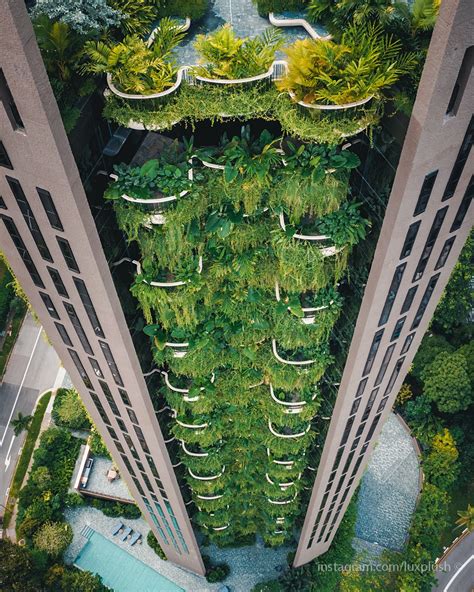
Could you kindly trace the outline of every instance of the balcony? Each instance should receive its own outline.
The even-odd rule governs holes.
[[[277,432],[273,426],[270,420],[268,420],[268,427],[272,435],[278,438],[285,439],[296,439],[304,437],[309,431],[311,427],[310,423],[305,430],[298,432],[292,433],[288,427],[283,428],[284,432],[285,433]]]
[[[284,352],[284,356],[291,356],[299,359],[289,359],[289,357],[284,358],[278,353],[277,348],[276,340],[272,338],[272,352],[275,358],[282,364],[300,367],[308,366],[315,363],[317,361],[314,359],[304,359],[305,355],[300,349]]]
[[[271,398],[279,405],[283,407],[283,413],[288,414],[298,414],[302,413],[304,409],[308,402],[306,400],[302,400],[298,394],[294,393],[284,393],[283,391],[279,391],[279,395],[285,399],[282,399],[276,396],[272,384],[269,385]],[[318,394],[316,390],[314,394],[311,398],[311,402],[315,400]]]

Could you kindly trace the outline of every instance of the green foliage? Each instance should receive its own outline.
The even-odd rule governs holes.
[[[446,428],[441,432],[436,434],[431,442],[431,448],[423,463],[423,469],[426,477],[429,482],[445,490],[449,489],[456,479],[459,468],[456,462],[458,458],[458,451],[454,440],[450,432]]]
[[[274,59],[275,52],[283,46],[284,38],[276,28],[269,28],[259,36],[241,39],[236,36],[230,25],[226,24],[219,29],[207,35],[198,35],[195,42],[195,47],[200,55],[200,66],[194,69],[195,74],[203,77],[232,80],[254,76],[265,73],[270,67]]]
[[[60,4],[54,0],[37,0],[36,4],[32,12],[33,18],[43,14],[47,15],[52,21],[59,21],[66,24],[79,34],[87,34],[91,32],[99,33],[110,27],[118,24],[121,19],[121,12],[110,7],[105,0],[62,0]]]
[[[220,563],[222,564],[217,564],[210,567],[206,572],[206,580],[211,583],[221,582],[226,579],[230,572],[230,567],[225,563]]]
[[[61,590],[65,592],[109,592],[111,589],[104,585],[99,575],[86,571],[81,570],[74,568],[66,568],[62,570],[62,574],[59,582],[54,582],[57,587],[59,585]]]
[[[203,17],[207,10],[209,5],[209,0],[163,0],[160,10],[160,15],[174,17],[180,17],[184,18],[189,17],[193,22]]]
[[[427,366],[433,362],[437,355],[443,352],[450,353],[454,351],[454,348],[443,336],[430,333],[426,333],[413,360],[413,365],[411,369],[411,373],[416,379],[421,380],[422,373]]]
[[[87,498],[86,503],[99,510],[105,515],[109,517],[122,517],[130,519],[137,519],[141,517],[141,512],[136,504],[108,500],[96,498],[97,499]]]
[[[167,558],[163,550],[159,544],[158,541],[152,531],[150,530],[147,535],[147,543],[162,560],[166,562]]]
[[[352,25],[344,30],[339,44],[331,40],[318,40],[308,39],[297,41],[286,50],[289,66],[287,76],[276,84],[280,89],[294,93],[297,100],[302,100],[307,103],[317,103],[341,105],[361,100],[373,96],[380,96],[381,91],[394,84],[403,75],[409,72],[415,62],[414,55],[401,54],[402,43],[384,34],[382,27],[371,25],[362,26]]]
[[[63,522],[45,522],[34,535],[34,543],[36,548],[47,553],[50,556],[56,557],[62,554],[70,543],[72,542],[73,534],[71,526],[67,523]]]
[[[0,588],[6,592],[36,592],[40,589],[43,573],[39,566],[35,563],[34,556],[25,548],[12,543],[4,539],[0,541]]]
[[[97,456],[102,456],[107,458],[111,458],[108,450],[105,444],[97,430],[93,425],[91,431],[88,441],[89,446],[92,453]]]
[[[12,285],[12,276],[9,270],[4,267],[2,263],[0,263],[0,333],[5,330],[5,326],[9,311],[10,311],[10,307],[14,297],[14,293]]]
[[[157,13],[157,9],[160,5],[160,0],[107,0],[108,4],[114,9],[124,15],[121,21],[122,30],[125,35],[130,34],[136,34],[143,35],[150,31],[152,23],[156,20]]]
[[[68,389],[60,388],[57,392],[53,405],[52,416],[55,424],[61,427],[65,427],[78,430],[86,430],[90,428],[91,424],[86,411],[83,405],[78,393],[74,388]]]
[[[446,352],[442,352],[436,356],[432,363],[425,367],[421,375],[424,385],[423,390],[425,395],[429,400],[433,401],[441,412],[452,413],[467,409],[473,400],[473,395],[466,358],[461,354],[456,352],[451,354]]]
[[[13,419],[10,423],[13,428],[14,428],[14,432],[15,436],[19,436],[23,431],[28,430],[32,421],[33,417],[30,415],[25,415],[19,411],[17,418]]]
[[[306,0],[253,0],[257,5],[258,11],[261,16],[267,17],[270,12],[280,13],[284,11],[290,11],[302,9],[306,6]]]

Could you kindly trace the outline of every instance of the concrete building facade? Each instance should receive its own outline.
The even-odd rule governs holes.
[[[120,469],[133,495],[170,560],[185,568],[204,575],[200,552],[157,418],[106,259],[25,7],[15,0],[0,0],[0,228],[0,245]],[[328,549],[369,458],[370,454],[469,232],[472,214],[469,210],[473,192],[471,144],[474,136],[472,59],[473,17],[469,0],[445,0],[434,34],[358,319],[312,493],[294,564],[299,567]]]

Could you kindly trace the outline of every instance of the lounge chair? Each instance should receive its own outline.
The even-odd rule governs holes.
[[[126,527],[121,537],[121,540],[124,541],[128,538],[128,537],[133,531],[133,529],[129,527]]]
[[[118,522],[114,527],[112,531],[112,535],[114,536],[118,534],[123,527],[124,526],[122,522]]]
[[[142,536],[141,533],[137,532],[136,531],[130,540],[130,545],[132,546],[136,544]]]

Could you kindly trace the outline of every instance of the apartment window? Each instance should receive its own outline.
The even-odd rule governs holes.
[[[135,413],[132,409],[128,408],[127,407],[127,411],[131,421],[135,424],[139,424],[138,419]]]
[[[116,441],[114,442],[116,447],[119,451],[121,453],[125,454],[125,450],[121,443],[118,441]]]
[[[415,332],[410,334],[406,337],[402,350],[401,351],[401,354],[405,354],[410,348],[416,333]]]
[[[359,456],[359,457],[356,462],[352,471],[352,475],[355,476],[359,469],[363,459],[363,456]]]
[[[469,183],[460,205],[452,225],[449,232],[454,232],[460,228],[463,222],[468,210],[474,195],[474,176],[472,176]]]
[[[368,378],[363,378],[365,379],[361,380],[358,386],[355,398],[357,398],[361,397],[365,390],[366,385],[368,381]]]
[[[445,242],[434,269],[437,270],[442,268],[445,264],[448,257],[450,253],[456,237],[454,236],[445,241]]]
[[[43,189],[36,187],[37,192],[51,226],[55,229],[60,231],[64,231],[62,223],[58,214],[51,195],[49,192]]]
[[[89,392],[90,395],[96,407],[99,414],[106,425],[109,432],[113,437],[117,437],[115,432],[110,425],[110,421],[104,408],[98,396],[93,392]]]
[[[390,362],[395,346],[395,344],[393,344],[388,347],[386,351],[380,368],[375,381],[374,386],[379,386],[382,381],[385,375],[387,367]]]
[[[53,268],[48,266],[47,269],[55,287],[59,295],[69,299],[69,296],[61,277],[58,271]]]
[[[365,424],[365,420],[364,422],[360,424],[358,428],[356,433],[356,437],[360,437],[362,434],[365,428],[366,422]]]
[[[344,445],[347,441],[353,424],[354,422],[354,417],[350,417],[352,418],[349,418],[346,424],[345,428],[340,444],[340,446]]]
[[[351,416],[355,414],[358,410],[360,405],[361,399],[360,397],[359,399],[357,399],[353,402],[350,413]]]
[[[4,200],[0,194],[0,209],[8,210],[6,209],[8,209]]]
[[[441,274],[438,273],[430,279],[430,280],[423,296],[418,309],[411,327],[411,330],[416,329],[420,325],[422,318],[431,298],[439,278]]]
[[[89,390],[93,388],[92,384],[78,355],[76,351],[71,349],[67,349],[84,383]]]
[[[464,93],[474,62],[474,46],[470,46],[465,52],[455,85],[454,86],[447,109],[446,115],[451,116],[456,116],[463,97]]]
[[[103,352],[105,358],[115,381],[117,385],[123,387],[124,385],[120,374],[109,346],[108,344],[102,341],[98,341]]]
[[[425,176],[416,206],[413,216],[417,216],[425,211],[431,195],[436,179],[438,172],[438,170],[432,172]]]
[[[85,284],[83,280],[75,277],[74,276],[73,280],[85,309],[95,333],[98,337],[105,338],[102,328],[97,316],[96,312],[89,294]]]
[[[351,451],[356,449],[359,443],[360,439],[359,437],[356,437],[353,442],[351,447]]]
[[[330,481],[334,480],[335,476],[337,472],[337,470],[334,470],[330,475],[329,479]]]
[[[382,415],[376,415],[374,419],[367,435],[366,439],[367,443],[372,437],[380,419],[380,416]]]
[[[123,389],[119,388],[118,390],[122,400],[125,405],[130,406],[131,406],[131,403],[127,392]]]
[[[108,431],[110,435],[114,440],[117,447],[118,449],[118,443],[119,445],[117,433],[115,431],[111,426],[106,426]]]
[[[147,455],[146,454],[146,458],[151,471],[154,477],[159,480],[159,474],[157,470],[156,466],[151,456]],[[162,484],[159,486],[162,487]]]
[[[351,451],[346,460],[343,471],[344,475],[347,472],[352,461],[355,453],[355,451]]]
[[[2,215],[3,222],[12,239],[13,242],[33,282],[36,286],[44,289],[45,286],[32,259],[30,254],[25,245],[21,237],[15,224],[11,218]]]
[[[150,453],[150,451],[147,444],[142,431],[141,428],[136,425],[133,426],[141,446],[145,453]]]
[[[116,417],[116,420],[119,427],[124,434],[126,434],[128,430],[127,429],[125,424],[121,418],[120,417]]]
[[[362,422],[366,421],[369,416],[371,410],[378,393],[379,389],[375,388],[371,393],[362,417],[361,420]],[[360,435],[362,434],[358,434],[356,435]]]
[[[0,140],[0,166],[13,170],[13,167],[7,152],[2,142]]]
[[[376,332],[371,345],[366,363],[364,368],[363,375],[367,375],[371,370],[377,353],[381,342],[384,331],[384,328]]]
[[[104,376],[98,363],[94,358],[89,357],[89,360],[95,374],[98,378],[104,379]]]
[[[401,314],[403,314],[409,311],[413,302],[415,296],[418,289],[418,286],[412,286],[408,291],[402,306],[401,310]]]
[[[126,467],[131,475],[134,476],[135,472],[129,460],[126,455],[121,455],[121,457]],[[141,495],[145,494],[144,493],[138,480],[134,477],[132,477],[135,484]]]
[[[124,433],[124,438],[127,444],[127,445],[135,459],[138,460],[139,456],[137,451],[130,436],[128,434]]]
[[[73,346],[73,344],[65,328],[62,324],[55,322],[55,325],[58,332],[64,344],[71,347]]]
[[[6,113],[11,125],[14,130],[24,130],[24,125],[11,92],[3,71],[0,67],[0,100],[3,104]]]
[[[438,211],[436,215],[429,233],[412,281],[414,282],[418,281],[422,277],[427,265],[430,256],[438,236],[446,215],[448,208],[447,206]]]
[[[389,395],[393,388],[395,382],[398,377],[399,374],[402,366],[405,360],[405,356],[397,360],[395,367],[390,377],[390,379],[386,389],[384,393],[384,397],[385,396]]]
[[[20,210],[33,238],[35,243],[42,258],[48,261],[52,262],[53,260],[40,229],[33,212],[20,184],[16,179],[6,176],[7,181]]]
[[[80,271],[77,263],[69,243],[66,239],[60,237],[56,237],[59,246],[67,266],[70,270],[75,272],[80,273]]]
[[[388,400],[388,397],[384,397],[380,403],[378,409],[377,408],[377,413],[379,413],[383,411],[385,407]]]
[[[465,164],[468,158],[474,139],[474,115],[473,115],[468,126],[465,136],[462,143],[454,165],[449,179],[443,195],[442,201],[445,201],[451,198],[454,194],[456,190],[458,182],[463,172]]]
[[[401,333],[403,329],[403,327],[407,317],[406,316],[399,319],[396,324],[393,332],[391,337],[391,341],[393,341],[399,338]]]
[[[59,314],[58,314],[53,302],[48,294],[41,292],[39,292],[41,298],[48,312],[51,317],[58,320],[60,319]]]
[[[93,355],[93,351],[88,340],[81,323],[74,308],[71,304],[67,302],[63,302],[64,307],[83,347],[87,354]]]
[[[120,417],[121,415],[117,405],[107,384],[107,383],[102,380],[99,380],[99,383],[106,398],[112,411],[115,416]]]
[[[378,326],[380,326],[386,323],[389,317],[396,297],[401,283],[406,266],[406,263],[403,263],[396,268],[383,309],[381,315]]]
[[[402,249],[400,259],[403,259],[407,257],[411,254],[416,238],[419,228],[421,224],[421,221],[418,221],[412,224],[411,224],[408,230]]]

